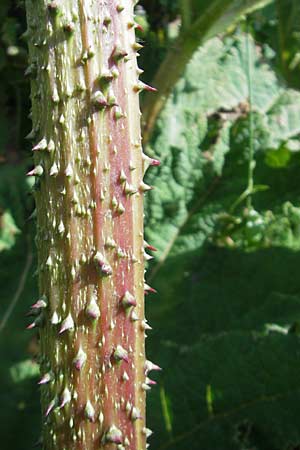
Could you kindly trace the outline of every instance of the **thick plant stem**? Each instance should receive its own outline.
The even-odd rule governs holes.
[[[32,78],[32,107],[34,168],[29,174],[36,176],[37,238],[40,298],[31,309],[38,314],[29,328],[40,326],[41,348],[41,392],[44,421],[43,430],[43,448],[47,450],[96,449],[145,450],[148,431],[145,427],[145,392],[148,388],[146,377],[148,371],[156,367],[145,361],[144,276],[143,195],[149,187],[143,183],[143,172],[152,161],[142,154],[138,92],[144,87],[138,80],[139,71],[136,61],[138,46],[135,41],[132,0],[47,0],[26,0],[30,62],[26,75]]]

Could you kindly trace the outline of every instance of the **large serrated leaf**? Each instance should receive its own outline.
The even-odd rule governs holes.
[[[208,450],[218,448],[223,450],[244,448],[239,439],[234,443],[235,430],[243,423],[251,423],[251,445],[260,450],[280,450],[289,448],[290,442],[300,443],[297,421],[293,420],[293,415],[298,411],[294,399],[299,397],[297,374],[300,368],[298,335],[291,332],[300,322],[300,297],[297,293],[300,287],[296,274],[299,258],[297,253],[284,249],[271,249],[249,253],[208,247],[203,249],[202,256],[188,252],[180,258],[169,258],[156,278],[155,287],[160,291],[160,303],[151,306],[148,313],[150,322],[158,323],[159,330],[151,336],[149,356],[165,367],[161,379],[169,403],[173,434],[168,433],[162,411],[161,399],[155,391],[150,398],[150,424],[157,430],[154,448],[196,449],[201,448]],[[212,404],[208,406],[207,389],[211,389]],[[156,414],[151,414],[152,406]]]
[[[248,110],[248,96],[246,76],[246,37],[242,34],[223,42],[215,38],[199,50],[187,68],[185,77],[179,82],[158,121],[154,139],[151,145],[154,152],[162,161],[163,165],[157,172],[148,175],[149,183],[156,185],[157,189],[149,194],[149,201],[147,209],[147,237],[158,247],[160,259],[164,259],[166,252],[173,255],[185,248],[181,242],[181,234],[185,235],[203,207],[203,203],[219,183],[218,179],[221,175],[225,159],[230,147],[234,153],[230,153],[229,158],[235,157],[238,164],[243,163],[247,160],[249,139]],[[300,104],[298,92],[283,89],[271,68],[265,62],[261,65],[261,52],[250,38],[251,51],[253,56],[253,101],[255,133],[254,145],[256,151],[265,151],[270,148],[279,149],[282,143],[298,135],[300,119]],[[198,220],[200,237],[194,238],[198,233],[194,225],[185,242],[190,250],[195,244],[198,249],[213,229],[213,220],[205,219],[205,224]],[[221,121],[213,133],[208,129],[207,114],[213,118],[218,113]],[[220,205],[212,203],[209,207],[213,218],[220,209]],[[237,182],[232,195],[232,201],[242,187]],[[246,173],[246,168],[243,176],[241,171],[240,182]],[[260,184],[267,185],[262,178]],[[240,168],[230,168],[238,172]]]
[[[159,68],[152,83],[159,88],[160,96],[150,97],[146,97],[144,112],[145,125],[144,130],[144,138],[147,142],[153,131],[154,124],[166,101],[176,84],[184,72],[186,66],[192,58],[198,47],[236,23],[242,16],[271,2],[267,0],[212,0],[208,2],[204,1],[194,2],[183,4],[183,23],[186,23],[186,15],[188,15],[189,27],[183,26],[182,31],[175,42],[170,47],[168,54]]]
[[[155,449],[186,450],[217,450],[290,450],[300,444],[300,435],[297,421],[299,392],[297,376],[300,367],[298,330],[300,321],[300,283],[296,272],[299,265],[297,223],[290,218],[286,206],[280,214],[267,248],[249,251],[236,248],[222,248],[212,244],[221,213],[229,210],[246,187],[247,163],[249,155],[249,110],[246,74],[246,37],[241,35],[222,43],[217,39],[208,43],[194,58],[160,116],[150,150],[162,159],[162,166],[148,176],[149,183],[157,185],[157,189],[148,193],[146,239],[158,248],[158,262],[150,266],[150,280],[159,293],[159,301],[149,308],[148,316],[158,329],[148,341],[149,356],[164,367],[160,390],[150,395],[149,422],[156,432],[152,440]],[[288,209],[297,213],[300,200],[298,155],[291,154],[289,161],[275,170],[266,164],[266,150],[278,151],[288,140],[298,138],[299,93],[285,89],[265,60],[262,65],[260,49],[250,40],[253,58],[254,96],[254,139],[256,166],[254,182],[256,194],[252,201],[258,212],[273,208],[275,218],[284,200],[293,201]]]
[[[174,450],[189,449],[193,450],[224,449],[237,450],[254,448],[258,450],[295,448],[300,440],[300,433],[295,421],[300,412],[299,402],[300,394],[298,383],[299,364],[298,359],[299,338],[294,336],[285,336],[278,334],[263,336],[249,332],[230,332],[213,338],[206,338],[188,348],[181,345],[174,345],[168,341],[160,343],[161,355],[166,364],[164,375],[161,382],[164,390],[164,395],[168,400],[168,415],[171,419],[171,426],[167,427],[166,417],[161,400],[156,392],[151,400],[156,407],[156,416],[152,416],[150,407],[151,419],[160,438],[160,444],[152,441],[157,450],[170,449]]]

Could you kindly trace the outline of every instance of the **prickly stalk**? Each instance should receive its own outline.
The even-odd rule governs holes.
[[[29,135],[33,140],[34,167],[27,174],[36,178],[35,192],[37,208],[37,243],[39,263],[39,287],[41,296],[30,309],[35,321],[27,328],[40,327],[41,353],[41,392],[44,421],[43,432],[43,446],[46,450],[105,449],[145,450],[147,436],[151,433],[145,427],[145,391],[149,389],[148,372],[152,368],[145,361],[144,337],[147,328],[144,316],[144,270],[145,248],[143,238],[143,196],[150,187],[143,182],[144,169],[159,162],[144,156],[141,149],[139,95],[142,84],[138,81],[137,52],[134,30],[133,0],[26,0],[30,59],[26,75],[31,78],[33,131]]]

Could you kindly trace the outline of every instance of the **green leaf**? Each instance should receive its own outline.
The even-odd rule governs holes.
[[[273,168],[282,168],[287,166],[290,161],[291,157],[291,153],[286,147],[282,146],[278,149],[272,150],[268,150],[266,154],[265,159],[266,164]]]
[[[284,336],[274,333],[268,336],[262,336],[254,333],[230,332],[213,338],[206,338],[187,349],[180,345],[173,345],[169,342],[161,342],[161,350],[166,364],[164,378],[166,396],[172,399],[170,406],[173,417],[174,434],[171,438],[162,418],[162,408],[157,397],[151,399],[159,412],[155,417],[151,416],[157,433],[160,437],[160,445],[157,441],[153,443],[158,450],[163,449],[181,450],[187,448],[192,450],[217,448],[235,450],[248,448],[265,449],[281,449],[294,448],[300,441],[299,428],[293,425],[300,411],[299,403],[300,395],[298,380],[299,363],[294,364],[298,354],[299,338],[294,336]],[[211,392],[211,404],[206,400],[208,387]]]
[[[10,369],[10,374],[13,382],[15,383],[19,383],[29,378],[35,378],[38,376],[39,372],[39,365],[31,360],[25,360],[13,365]]]
[[[240,34],[222,42],[218,38],[206,44],[192,60],[184,76],[177,85],[158,121],[149,151],[160,158],[163,164],[148,174],[148,182],[157,188],[147,194],[146,221],[146,240],[158,248],[158,259],[150,268],[148,281],[159,291],[159,301],[149,307],[148,317],[151,324],[155,323],[156,328],[148,342],[149,357],[164,368],[160,377],[164,392],[152,391],[149,402],[149,424],[156,432],[152,439],[153,447],[159,450],[203,449],[208,450],[292,450],[300,444],[298,422],[300,391],[298,387],[299,360],[300,282],[297,276],[300,224],[298,207],[300,203],[299,162],[297,154],[287,151],[286,140],[296,140],[299,133],[297,119],[300,109],[297,94],[283,87],[266,61],[262,65],[260,51],[251,40],[254,75],[254,117],[255,167],[253,207],[248,209],[241,203],[235,217],[227,213],[246,187],[249,135],[248,95],[244,71],[246,56],[245,37]],[[270,147],[280,156],[283,147],[290,163],[283,159],[275,171],[266,161],[270,156]],[[215,239],[222,214],[226,224],[223,239]],[[277,126],[282,117],[285,124]]]
[[[162,160],[162,167],[148,175],[149,184],[156,184],[156,190],[149,193],[146,214],[147,226],[146,231],[147,237],[159,251],[158,256],[161,264],[169,254],[171,256],[201,247],[206,240],[213,232],[219,212],[223,209],[225,204],[233,205],[246,186],[244,181],[249,151],[249,125],[247,111],[247,85],[245,73],[246,59],[246,39],[243,34],[239,34],[223,42],[218,39],[214,39],[198,50],[187,68],[185,75],[177,85],[157,123],[155,138],[151,144],[151,151]],[[269,167],[285,168],[291,160],[293,154],[288,151],[285,142],[297,136],[299,132],[300,116],[300,94],[282,87],[270,67],[265,62],[261,63],[261,53],[251,39],[251,50],[253,57],[254,94],[253,98],[254,118],[254,143],[258,159],[261,152],[266,152],[265,161]],[[218,190],[219,179],[222,175],[227,177],[224,194],[217,197],[217,201],[211,201],[212,193]],[[267,174],[262,174],[254,184],[273,187],[274,179],[269,185],[264,178]],[[264,190],[254,188],[255,192],[261,194]],[[231,187],[234,172],[237,178]],[[224,172],[224,162],[229,161]],[[273,151],[267,150],[271,148],[274,143]]]
[[[229,38],[224,42],[217,38],[211,40],[197,51],[187,68],[185,78],[186,82],[192,91],[190,97],[196,102],[200,100],[201,104],[207,113],[223,108],[228,111],[239,106],[241,110],[247,106],[248,94],[246,79],[246,41],[245,36],[240,35],[235,38]],[[279,86],[275,75],[265,63],[263,63],[257,49],[251,38],[251,51],[255,60],[252,71],[253,75],[253,82],[255,86],[253,98],[253,106],[255,111],[263,112],[267,111],[277,98],[278,94]],[[195,90],[197,94],[195,98]]]
[[[5,211],[0,217],[0,252],[5,249],[8,249],[15,244],[15,237],[20,231],[17,227],[13,218],[10,212],[11,211]]]
[[[14,165],[5,164],[0,167],[0,211],[7,211],[12,217],[16,227],[20,230],[24,228],[25,223],[33,209],[33,201],[32,196],[29,195],[30,191],[30,185],[29,185],[25,175],[26,171],[26,164]]]
[[[33,199],[28,195],[29,190],[25,180],[25,164],[11,166],[7,164],[0,167],[0,210],[6,212],[5,216],[8,221],[10,232],[13,231],[6,240],[6,248],[0,252],[0,343],[1,381],[0,400],[2,407],[0,411],[0,421],[1,449],[16,449],[31,448],[39,436],[40,419],[39,396],[36,384],[37,364],[30,360],[36,358],[37,344],[36,339],[26,332],[24,328],[28,322],[24,315],[37,297],[37,289],[36,280],[33,276],[35,268],[34,246],[33,239],[34,233],[33,222],[26,221],[33,208]],[[17,226],[19,233],[14,234]]]
[[[269,188],[269,186],[267,185],[254,185],[253,188],[252,193],[262,192],[268,190]]]
[[[300,435],[296,419],[299,407],[295,401],[299,397],[298,376],[300,361],[298,357],[299,337],[288,332],[300,318],[300,296],[293,293],[299,291],[300,283],[292,269],[299,265],[299,257],[295,252],[283,249],[272,249],[250,253],[213,247],[207,247],[201,256],[189,252],[180,258],[169,258],[155,279],[155,286],[160,293],[160,301],[150,308],[148,314],[151,323],[156,323],[157,330],[148,342],[150,357],[163,366],[162,379],[166,396],[169,400],[169,415],[172,419],[173,436],[168,432],[163,415],[163,406],[157,392],[151,393],[149,411],[149,423],[156,431],[153,444],[156,448],[185,449],[238,449],[244,448],[240,439],[235,439],[237,430],[242,423],[251,423],[250,446],[264,450],[266,444],[273,450],[287,449],[291,443],[300,444]],[[207,386],[211,387],[211,405],[207,400]],[[285,328],[285,333],[276,331]]]
[[[0,311],[0,347],[1,369],[1,380],[0,401],[3,406],[0,411],[0,433],[2,437],[2,449],[14,449],[31,448],[40,436],[40,419],[39,392],[36,385],[37,379],[37,364],[30,360],[36,357],[37,347],[36,338],[24,330],[28,322],[24,315],[37,297],[37,291],[36,280],[33,276],[35,265],[32,260],[33,242],[25,234],[18,238],[14,246],[10,249],[0,253],[0,276],[1,280],[0,295],[1,300]],[[33,230],[27,230],[28,233],[33,234]],[[16,430],[21,431],[16,434]]]
[[[268,126],[272,131],[271,137],[273,142],[278,144],[278,141],[283,140],[287,140],[300,133],[300,109],[299,105],[300,101],[300,92],[289,90],[285,90],[278,98],[268,113]]]
[[[182,75],[187,65],[200,45],[202,45],[210,39],[234,24],[240,19],[242,15],[266,5],[270,1],[260,0],[212,0],[209,2],[203,0],[191,3],[191,12],[190,17],[192,21],[188,27],[184,27],[178,38],[172,44],[167,55],[159,68],[152,84],[157,87],[159,91],[159,95],[153,96],[146,95],[143,109],[145,122],[144,133],[144,140],[148,141],[149,137],[151,136],[156,119],[163,107],[174,87]],[[186,21],[186,13],[183,20]],[[204,78],[209,81],[208,77]]]

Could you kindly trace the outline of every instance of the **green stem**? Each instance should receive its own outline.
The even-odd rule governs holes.
[[[182,29],[186,29],[191,25],[192,21],[192,14],[191,1],[189,0],[180,0],[181,13],[182,17]]]
[[[246,45],[247,65],[246,69],[248,89],[249,105],[249,119],[248,123],[249,129],[249,150],[248,173],[248,183],[246,191],[250,194],[247,197],[247,207],[250,208],[252,207],[252,196],[254,181],[254,170],[255,166],[254,155],[254,132],[253,109],[253,97],[252,74],[253,63],[252,58],[252,54],[250,46],[250,27],[249,18],[247,18],[247,32]]]

